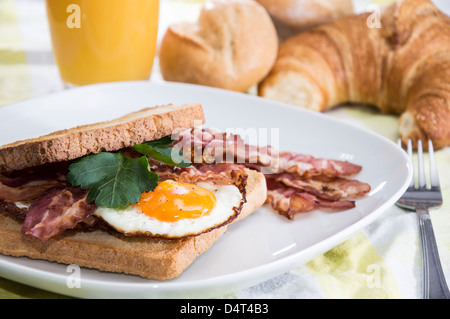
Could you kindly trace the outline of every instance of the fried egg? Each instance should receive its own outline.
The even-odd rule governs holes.
[[[172,180],[167,180],[160,183],[153,191],[142,194],[139,202],[118,210],[102,207],[97,208],[94,214],[102,219],[119,232],[130,235],[142,235],[167,238],[179,238],[199,234],[228,223],[232,219],[236,216],[237,210],[244,198],[236,185],[218,185],[208,182],[193,184],[177,182]]]

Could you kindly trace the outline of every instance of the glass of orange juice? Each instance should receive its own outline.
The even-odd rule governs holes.
[[[144,80],[149,79],[152,69],[157,40],[159,12],[159,0],[46,0],[47,13],[51,35],[54,57],[59,69],[62,79],[67,86],[76,86],[102,82]]]

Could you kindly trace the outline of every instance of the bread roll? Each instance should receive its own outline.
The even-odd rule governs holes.
[[[161,42],[159,59],[161,73],[164,80],[197,84],[244,92],[248,90],[265,77],[272,67],[277,55],[278,45],[278,39],[274,25],[265,9],[256,2],[249,0],[217,0],[205,2],[197,23],[182,23],[170,26],[166,32]]]
[[[255,0],[265,8],[273,19],[280,33],[283,37],[307,30],[322,24],[327,23],[335,19],[345,15],[352,14],[354,10],[352,0]]]
[[[280,46],[277,60],[269,76],[259,85],[259,96],[322,112],[343,104],[373,105],[385,114],[399,114],[399,135],[405,145],[410,138],[416,147],[419,139],[423,141],[432,140],[435,148],[450,146],[450,18],[442,12],[430,0],[404,0],[395,2],[382,10],[380,28],[372,28],[367,24],[370,14],[366,13],[344,17],[306,32],[301,33],[286,40]]]

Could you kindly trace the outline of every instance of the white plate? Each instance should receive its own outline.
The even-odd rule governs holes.
[[[253,96],[200,86],[170,83],[128,82],[86,86],[43,97],[28,100],[0,108],[0,145],[77,125],[112,119],[144,107],[170,103],[182,103],[199,102],[203,104],[206,117],[205,127],[219,128],[266,129],[270,132],[279,132],[279,149],[294,151],[321,157],[348,160],[364,167],[357,179],[371,184],[372,190],[368,196],[358,201],[355,208],[344,212],[328,213],[319,210],[297,216],[294,222],[279,216],[267,207],[260,208],[242,222],[230,225],[226,234],[208,251],[203,254],[178,278],[166,281],[148,280],[133,276],[99,272],[94,270],[81,269],[81,288],[68,288],[67,281],[72,273],[67,271],[67,266],[49,262],[4,256],[0,256],[0,276],[46,290],[76,297],[105,298],[147,297],[156,298],[190,298],[214,296],[255,284],[303,264],[337,245],[381,215],[387,208],[391,207],[406,189],[412,176],[412,171],[406,156],[394,143],[373,133],[338,121],[326,115],[315,113]],[[276,139],[269,139],[269,143],[276,143]]]

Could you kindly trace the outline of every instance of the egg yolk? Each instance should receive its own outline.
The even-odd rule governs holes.
[[[160,183],[153,191],[149,192],[143,193],[139,202],[134,205],[144,213],[149,216],[165,222],[173,222],[182,219],[188,219],[197,218],[209,214],[214,207],[216,202],[216,196],[210,191],[202,187],[192,184],[178,182],[170,180],[167,180]]]

